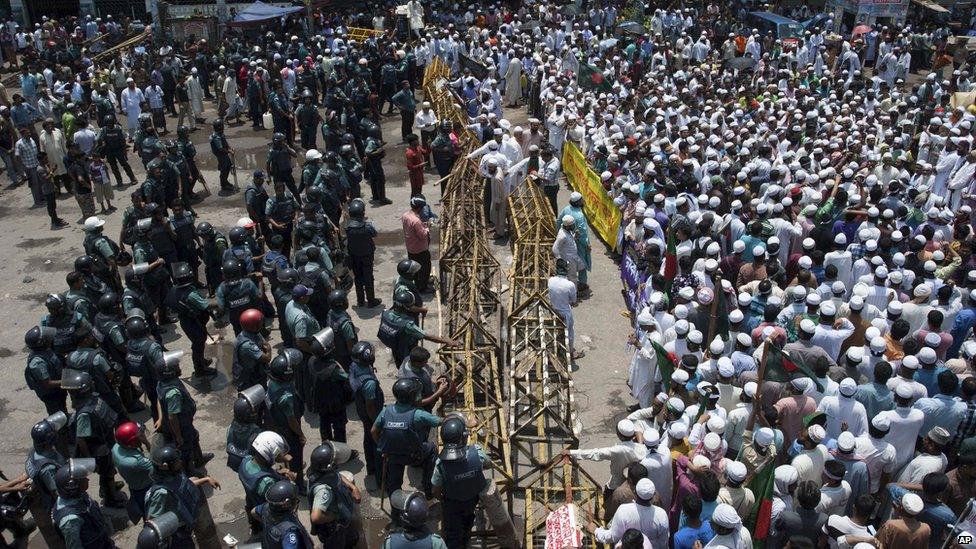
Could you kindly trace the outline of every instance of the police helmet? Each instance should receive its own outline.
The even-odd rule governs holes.
[[[286,480],[282,480],[273,484],[266,492],[265,498],[271,512],[282,514],[292,512],[297,506],[299,502],[299,496],[297,488],[291,481]]]
[[[405,278],[412,279],[418,273],[421,268],[420,263],[411,259],[403,259],[397,265],[397,271],[399,275]]]
[[[274,132],[272,139],[274,143],[279,143],[284,141],[285,140],[285,136],[283,133],[277,132],[275,134]]]
[[[222,266],[221,267],[224,278],[230,280],[235,280],[241,278],[243,275],[243,270],[239,260],[232,258],[228,258],[222,262]]]
[[[230,231],[228,236],[232,245],[240,245],[245,243],[247,235],[246,229],[242,227],[233,227]]]
[[[285,348],[269,364],[268,372],[271,377],[280,381],[288,381],[294,378],[295,368],[300,362],[301,356],[301,352],[294,349]]]
[[[55,315],[63,312],[66,306],[66,301],[62,295],[53,293],[48,295],[45,301],[45,306],[50,314]]]
[[[372,343],[365,341],[358,341],[353,347],[351,351],[351,358],[357,362],[366,365],[372,365],[375,361],[375,348]]]
[[[181,470],[182,464],[180,451],[174,446],[170,444],[164,444],[153,448],[151,454],[151,458],[153,466],[156,471],[175,472]]]
[[[348,300],[347,293],[343,290],[337,289],[330,292],[327,297],[327,303],[330,308],[336,308],[344,310],[348,307]]]
[[[243,396],[239,396],[235,401],[233,408],[234,421],[244,424],[251,424],[256,422],[258,418],[258,411],[247,398]]]
[[[93,381],[91,375],[87,372],[77,370],[67,369],[62,372],[61,388],[67,391],[80,396],[92,393]]]
[[[349,204],[348,209],[348,213],[350,217],[360,218],[364,216],[366,207],[365,202],[360,198],[354,198]]]
[[[134,448],[138,447],[140,441],[140,437],[142,433],[142,429],[140,425],[132,421],[127,421],[117,426],[114,432],[114,437],[117,443],[125,447]]]
[[[327,326],[316,333],[312,335],[312,339],[310,345],[314,355],[321,357],[325,356],[332,352],[335,348],[335,335],[333,329]]]
[[[87,491],[88,485],[88,478],[95,469],[95,458],[72,458],[58,469],[55,474],[55,483],[59,496],[66,498],[77,498]]]
[[[259,456],[269,464],[275,463],[279,457],[287,455],[289,451],[289,447],[287,443],[279,434],[272,431],[263,431],[257,435],[251,444],[251,454]]]
[[[109,115],[104,116],[102,120],[103,124],[103,126],[112,126],[116,123],[116,119],[114,115],[109,114]]]
[[[39,350],[49,348],[53,343],[56,329],[49,327],[34,326],[25,333],[25,343],[27,347],[33,350]]]
[[[110,314],[117,312],[119,304],[119,296],[115,292],[109,291],[99,297],[97,305],[99,313]]]
[[[47,446],[54,445],[57,441],[58,437],[58,433],[67,423],[68,419],[66,414],[62,411],[58,411],[34,425],[31,431],[31,437],[35,446]]]
[[[211,223],[205,222],[201,222],[196,226],[195,231],[196,235],[202,237],[209,237],[213,236],[216,232],[214,228]]]
[[[429,512],[428,502],[422,492],[410,492],[402,490],[396,490],[390,497],[392,507],[400,511],[400,520],[410,527],[421,527],[426,523]]]
[[[184,138],[188,137],[189,133],[189,128],[184,125],[180,125],[177,129],[177,136],[180,138]]]
[[[306,191],[306,196],[307,202],[312,203],[316,203],[321,201],[323,194],[321,187],[317,186],[309,186]]]
[[[136,549],[160,549],[171,546],[168,542],[181,526],[178,516],[173,511],[169,511],[152,519],[145,521],[144,525],[137,538],[137,542]]]
[[[325,472],[334,470],[335,466],[336,453],[334,445],[332,441],[325,441],[313,450],[310,460],[310,469],[319,472]]]
[[[223,130],[224,126],[224,123],[222,119],[218,118],[219,119],[215,119],[212,123],[212,128],[215,130]]]
[[[443,449],[440,455],[440,459],[449,461],[463,458],[465,455],[465,447],[467,443],[468,432],[467,427],[463,418],[458,416],[451,416],[442,423],[440,430],[440,434],[443,445]]]
[[[327,151],[323,156],[325,162],[329,162],[334,163],[338,161],[338,154],[333,151]]]
[[[173,379],[179,376],[181,372],[180,365],[180,361],[184,353],[184,350],[174,350],[172,351],[167,351],[163,353],[163,363],[159,370],[159,377],[164,380],[169,379]]]
[[[94,264],[94,258],[88,254],[77,257],[74,262],[74,271],[85,272],[91,271]]]
[[[172,265],[172,277],[177,286],[182,286],[194,283],[193,271],[188,263],[184,262],[177,262]]]
[[[400,378],[394,383],[393,392],[396,402],[403,404],[414,404],[421,395],[421,389],[420,382],[415,378]]]
[[[147,322],[144,318],[137,316],[131,316],[126,319],[124,327],[126,333],[129,338],[138,339],[146,337],[149,333],[149,326]]]
[[[317,228],[314,222],[307,220],[302,220],[298,225],[298,232],[300,237],[306,239],[310,239],[314,237]]]
[[[308,262],[318,262],[321,256],[321,247],[312,245],[305,250],[304,251]]]
[[[411,292],[405,288],[400,288],[402,289],[397,290],[394,296],[394,305],[402,307],[412,307],[415,303],[415,297],[412,292]]]
[[[298,282],[300,276],[297,270],[291,267],[283,269],[277,273],[277,277],[279,284],[294,284]]]

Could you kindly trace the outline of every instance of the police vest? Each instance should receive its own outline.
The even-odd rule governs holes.
[[[408,324],[412,322],[411,318],[394,314],[391,309],[383,310],[377,335],[378,339],[392,350],[396,356],[405,356],[409,349],[411,342],[410,338],[406,335],[405,330]]]
[[[124,132],[120,126],[111,126],[103,129],[102,134],[102,138],[103,152],[108,153],[120,153],[124,152],[126,143]]]
[[[291,431],[287,423],[287,419],[291,417],[295,417],[300,420],[302,416],[301,410],[303,409],[300,395],[292,384],[278,383],[274,387],[268,386],[267,394],[270,423],[283,437],[282,430],[291,436]],[[297,410],[282,410],[281,398],[287,394],[291,394],[298,403]]]
[[[149,239],[156,253],[164,255],[176,251],[175,244],[165,224],[157,223],[152,223],[149,233]]]
[[[282,197],[270,197],[268,201],[272,204],[271,208],[270,217],[280,223],[291,223],[297,206],[295,200],[291,197],[286,195]]]
[[[333,330],[335,341],[335,349],[334,354],[341,357],[349,356],[351,347],[350,343],[355,344],[355,341],[349,342],[344,334],[343,329],[346,324],[353,324],[350,317],[345,311],[340,311],[330,310],[327,316],[327,323]],[[353,326],[353,331],[355,334],[355,329]]]
[[[308,389],[309,401],[309,410],[316,413],[335,414],[341,412],[352,400],[352,392],[347,379],[340,375],[341,368],[337,362],[330,358],[313,357],[308,364],[309,379],[307,381],[311,385]]]
[[[153,135],[145,135],[141,143],[140,150],[140,154],[143,160],[147,162],[157,156],[158,152],[158,147],[157,145],[159,141],[157,136]]]
[[[273,149],[269,149],[267,161],[273,176],[290,172],[292,168],[291,156],[283,149]]]
[[[254,221],[259,222],[263,222],[266,217],[266,204],[269,199],[269,195],[263,188],[259,191],[256,187],[252,185],[245,190],[245,203],[250,206],[254,210],[255,216]]]
[[[91,376],[93,383],[93,391],[101,395],[111,395],[115,394],[105,374],[95,367],[95,361],[101,354],[103,357],[102,351],[88,348],[82,348],[71,352],[67,358],[66,367],[69,369],[86,372]]]
[[[71,417],[69,423],[72,442],[77,439],[76,432],[77,419],[81,415],[88,415],[90,420],[92,434],[88,445],[90,450],[97,449],[102,446],[111,446],[114,441],[114,428],[118,422],[118,415],[107,404],[104,400],[99,397],[92,395]]]
[[[269,281],[273,286],[277,286],[277,275],[280,268],[288,268],[288,258],[279,252],[273,250],[266,253],[262,261],[261,268],[261,272],[265,279]]]
[[[166,306],[172,310],[175,310],[181,321],[201,321],[200,316],[197,311],[191,308],[188,303],[187,298],[195,291],[195,287],[192,283],[181,286],[174,286],[169,289],[166,298]]]
[[[196,404],[180,379],[173,379],[171,380],[159,381],[157,385],[157,392],[160,405],[166,411],[166,398],[175,388],[179,393],[183,403],[182,410],[178,415],[182,433],[184,437],[193,430],[192,421],[196,411]],[[160,416],[161,423],[160,432],[167,436],[172,436],[171,420],[168,413],[162,413]]]
[[[202,259],[205,265],[209,269],[215,269],[219,271],[223,255],[222,246],[226,251],[227,245],[227,240],[221,233],[217,233],[213,239],[205,240],[202,247]]]
[[[295,547],[311,549],[313,545],[311,538],[294,513],[279,515],[272,514],[270,507],[265,507],[261,515],[261,522],[263,526],[261,548],[266,549],[281,549],[286,536],[293,533],[297,536],[299,542]]]
[[[226,447],[227,455],[227,466],[235,472],[239,472],[240,467],[244,459],[249,455],[250,445],[254,438],[261,430],[256,425],[240,424],[235,421],[229,427]]]
[[[149,353],[150,349],[155,342],[147,337],[139,339],[129,340],[126,345],[125,367],[128,375],[152,379],[156,379],[155,365],[151,363]]]
[[[77,309],[87,304],[90,311],[93,306],[91,302],[85,295],[71,291],[65,294],[66,307],[71,311],[84,313]]]
[[[96,272],[106,272],[108,269],[108,264],[106,260],[98,250],[96,246],[99,242],[104,241],[108,244],[111,249],[113,258],[117,256],[120,250],[117,244],[107,237],[101,234],[94,234],[90,233],[86,235],[83,244],[85,253],[93,258]]]
[[[249,455],[243,459],[238,471],[238,475],[244,488],[248,511],[260,504],[265,502],[265,498],[257,493],[258,487],[265,478],[270,478],[276,482],[282,480],[286,480],[284,476],[271,469],[260,469],[256,472],[249,472],[247,465],[254,461],[254,457]]]
[[[95,316],[95,336],[99,343],[99,347],[106,353],[111,362],[121,365],[125,363],[126,351],[124,347],[120,347],[112,338],[113,333],[121,334],[124,342],[124,329],[120,321],[112,315],[100,313]]]
[[[346,246],[348,254],[355,257],[370,257],[374,255],[376,246],[366,221],[353,219],[347,222],[346,227]]]
[[[336,471],[322,473],[313,473],[309,479],[309,498],[312,498],[318,486],[326,486],[332,490],[333,497],[327,511],[337,517],[338,526],[347,526],[353,517],[354,502],[351,491],[341,480]],[[319,535],[321,526],[312,523],[312,534]]]
[[[155,482],[145,494],[145,503],[147,508],[157,492],[163,491],[167,492],[169,497],[174,498],[176,502],[175,514],[179,517],[181,529],[191,529],[196,525],[197,515],[202,497],[202,491],[190,481],[185,474],[178,473],[176,474],[165,474],[163,479],[154,478]]]
[[[409,538],[402,532],[396,532],[389,535],[389,549],[433,549],[433,539],[431,534],[427,533],[424,537],[415,539]]]
[[[55,505],[52,511],[52,521],[56,528],[64,518],[74,515],[81,519],[82,525],[79,532],[81,544],[85,549],[114,549],[114,545],[106,529],[103,516],[97,503],[86,494],[77,501],[67,505]],[[59,537],[64,540],[64,536],[58,527]]]
[[[244,311],[252,307],[255,303],[253,297],[246,286],[247,279],[231,281],[224,281],[225,288],[224,297],[227,307],[232,318],[237,318]]]
[[[328,275],[328,271],[317,264],[308,263],[300,272],[300,282],[304,285],[313,289],[313,293],[310,299],[310,303],[327,303],[327,295],[331,290],[331,281],[327,281]]]
[[[486,485],[486,479],[484,475],[482,462],[475,446],[468,446],[464,459],[450,460],[440,460],[440,466],[444,475],[443,487],[445,500],[464,502],[477,498]]]
[[[382,413],[384,422],[377,448],[394,463],[406,464],[413,463],[420,457],[421,449],[421,439],[414,425],[414,420],[417,409],[412,408],[405,412],[398,412],[394,405],[388,405]]]
[[[358,368],[354,371],[350,366],[350,375],[349,379],[350,387],[353,392],[358,416],[362,419],[370,418],[366,406],[367,399],[361,390],[365,383],[370,380],[376,381],[376,394],[374,400],[381,408],[384,400],[382,389],[372,369],[364,372],[362,368]]]
[[[44,396],[61,394],[61,390],[57,388],[51,389],[46,388],[41,385],[42,380],[37,378],[29,366],[32,361],[36,358],[42,360],[47,365],[47,369],[51,379],[56,380],[60,379],[62,375],[63,365],[61,358],[52,350],[42,350],[40,351],[33,351],[29,354],[27,362],[28,366],[25,369],[25,377],[27,385],[30,389],[35,391],[42,399]]]
[[[57,498],[57,493],[49,491],[44,483],[40,478],[40,474],[52,467],[55,471],[61,466],[67,463],[67,459],[63,457],[60,453],[55,452],[53,457],[44,456],[32,450],[25,462],[25,471],[27,475],[32,481],[31,492],[34,497],[38,497],[40,502],[47,508],[52,507]]]
[[[53,347],[54,351],[61,354],[65,354],[74,348],[75,344],[75,339],[74,335],[78,324],[78,319],[76,315],[72,310],[56,317],[48,315],[45,325],[56,329],[53,341]]]
[[[240,390],[253,386],[255,384],[266,384],[264,372],[260,370],[261,366],[257,364],[247,367],[242,363],[240,356],[240,350],[245,343],[249,341],[253,341],[257,344],[246,332],[242,331],[235,339],[232,368],[232,379],[235,386]]]
[[[189,249],[195,249],[194,228],[194,217],[190,215],[184,215],[178,218],[174,217],[169,218],[169,222],[176,235],[178,244]]]

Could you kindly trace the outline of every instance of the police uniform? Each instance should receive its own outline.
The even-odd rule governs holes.
[[[259,361],[263,354],[262,346],[266,342],[262,334],[241,331],[235,339],[232,372],[233,382],[238,392],[256,384],[267,386],[267,376],[264,367]]]
[[[239,320],[241,314],[246,310],[252,308],[262,309],[260,302],[261,294],[256,284],[250,278],[241,278],[241,279],[222,282],[217,289],[216,298],[220,308],[227,311],[228,317],[236,335],[240,334],[242,330]]]
[[[308,150],[316,148],[316,130],[318,121],[321,117],[315,104],[311,103],[299,105],[295,111],[296,122],[300,130],[301,148]]]
[[[182,198],[182,204],[187,205],[193,193],[193,185],[195,181],[191,177],[189,169],[184,159],[180,153],[178,147],[169,151],[166,159],[166,163],[173,167],[177,176],[177,180],[179,184],[178,191]],[[168,200],[173,201],[177,196],[167,196]]]
[[[242,462],[249,454],[251,445],[258,434],[262,432],[261,427],[254,423],[241,423],[233,420],[228,428],[226,440],[227,462],[227,466],[235,472],[239,472]]]
[[[205,277],[211,294],[215,293],[217,288],[223,280],[221,266],[223,257],[228,247],[227,239],[222,233],[216,232],[213,238],[202,238],[203,243],[200,250],[200,254],[205,270]]]
[[[169,287],[169,273],[166,265],[162,265],[147,272],[144,276],[143,289],[156,308],[163,309],[163,302]],[[154,245],[146,241],[137,241],[133,248],[133,263],[145,263],[150,264],[161,257]],[[175,247],[173,245],[171,259],[175,259]],[[157,240],[163,241],[162,236],[158,236]],[[147,316],[151,313],[145,309]],[[156,235],[160,235],[159,228]]]
[[[371,197],[373,201],[382,201],[386,199],[385,188],[386,179],[383,164],[383,160],[385,153],[380,142],[377,138],[371,136],[365,142],[364,153],[368,170],[366,175],[370,185],[371,191]]]
[[[189,182],[189,187],[192,192],[192,187],[195,182],[203,178],[196,163],[196,158],[197,152],[195,146],[188,137],[180,137],[177,141],[178,150],[183,159],[190,177]]]
[[[179,448],[183,464],[190,464],[200,452],[199,434],[193,424],[193,420],[197,409],[196,403],[182,381],[178,378],[158,381],[157,392],[162,415],[159,431],[168,443],[176,444],[176,439],[173,433],[171,415],[177,416],[182,440],[182,444]]]
[[[245,274],[249,274],[255,272],[255,266],[253,262],[253,251],[250,245],[246,242],[229,247],[224,252],[222,258],[223,262],[229,259],[236,259],[240,264]]]
[[[228,177],[233,167],[233,161],[230,154],[230,147],[223,133],[213,132],[210,138],[210,144],[211,150],[217,160],[217,165],[219,172],[219,180],[221,189],[226,190],[232,188],[229,182]]]
[[[478,445],[466,446],[464,458],[455,460],[437,460],[432,477],[432,485],[441,487],[444,502],[442,520],[442,530],[448,547],[452,548],[456,547],[461,548],[468,546],[475,517],[475,512],[481,492],[487,487],[489,481],[484,474],[484,468],[489,462],[488,458]]]
[[[416,379],[421,388],[421,398],[426,399],[435,393],[437,388],[430,373],[430,368],[426,366],[419,368],[414,368],[408,357],[398,368],[397,379]],[[432,403],[426,411],[431,411],[433,407]]]
[[[114,366],[108,359],[106,355],[102,350],[89,347],[80,347],[69,354],[65,363],[68,369],[86,372],[91,376],[93,383],[93,391],[110,406],[115,413],[124,417],[125,411],[120,398],[113,385],[112,379],[122,374],[116,371]]]
[[[374,422],[374,426],[381,430],[377,447],[384,457],[387,496],[402,487],[404,469],[408,464],[423,467],[423,487],[426,494],[431,490],[431,477],[434,465],[435,446],[428,441],[429,429],[441,425],[442,419],[410,404],[395,403],[385,406]]]
[[[274,145],[269,149],[266,162],[270,177],[275,181],[279,181],[283,182],[294,197],[297,197],[300,193],[297,187],[292,173],[293,169],[292,156],[283,143],[278,148]]]
[[[290,102],[284,93],[272,92],[269,98],[269,109],[271,112],[273,120],[274,132],[284,134],[288,143],[292,143],[294,135],[292,122],[288,117],[292,110]]]
[[[97,141],[100,145],[100,149],[106,163],[110,166],[118,185],[122,186],[122,180],[119,165],[121,165],[129,179],[130,183],[134,183],[136,179],[127,158],[127,150],[125,133],[122,127],[117,124],[112,124],[114,125],[102,127],[97,137]]]
[[[190,266],[196,279],[200,262],[197,247],[194,224],[195,226],[196,216],[192,213],[185,210],[179,217],[175,215],[170,216],[168,222],[176,237],[176,256],[178,261],[185,262]]]
[[[347,375],[336,360],[331,357],[312,357],[308,363],[308,374],[309,394],[306,403],[308,411],[319,414],[319,432],[323,441],[328,440],[346,443],[346,426],[348,419],[346,412],[346,407],[352,400],[352,393]]]
[[[245,509],[253,528],[257,524],[251,517],[251,510],[266,502],[265,496],[268,490],[274,483],[285,479],[285,477],[270,467],[266,468],[256,462],[253,456],[247,455],[242,461],[237,471],[245,492]]]
[[[93,457],[96,461],[96,470],[99,475],[99,483],[101,491],[107,495],[114,493],[114,469],[110,453],[110,446],[114,443],[113,432],[119,421],[119,416],[113,411],[109,405],[96,394],[92,392],[82,403],[73,398],[72,404],[75,409],[69,419],[69,432],[73,441],[85,440],[87,448],[87,455],[77,457]]]
[[[282,342],[286,348],[294,348],[294,340],[290,325],[286,320],[286,312],[288,304],[292,301],[292,292],[293,284],[280,285],[272,291],[274,299],[276,312],[279,319],[279,329]]]
[[[269,234],[266,218],[266,204],[269,200],[269,196],[265,184],[260,186],[252,184],[245,191],[244,195],[245,203],[253,221],[260,227],[261,234],[265,235]]]
[[[270,427],[282,437],[289,447],[292,458],[288,468],[296,474],[296,484],[300,487],[304,486],[303,447],[298,436],[289,426],[289,419],[294,418],[300,422],[303,415],[304,408],[302,400],[297,391],[294,381],[285,382],[269,379],[268,384],[267,395],[269,406],[269,419]]]
[[[77,498],[67,498],[59,497],[52,509],[52,521],[68,547],[82,547],[86,549],[114,549],[115,547],[99,505],[86,494],[82,494]]]
[[[278,284],[277,276],[279,272],[290,267],[288,255],[275,250],[268,250],[262,259],[260,270],[264,279],[270,283],[272,291],[277,288]]]
[[[348,370],[351,360],[351,351],[353,347],[358,341],[357,331],[348,312],[340,309],[333,308],[328,311],[326,319],[326,324],[332,328],[335,336],[335,348],[332,355],[336,360],[344,369]]]
[[[356,293],[357,305],[361,307],[368,301],[375,302],[374,277],[373,267],[376,247],[374,239],[378,236],[375,227],[370,221],[352,218],[348,220],[345,227],[346,235],[346,247],[349,258],[350,267],[353,273]]]
[[[291,192],[285,191],[281,196],[273,195],[267,201],[265,207],[265,213],[267,217],[284,226],[282,229],[273,228],[274,232],[281,235],[283,239],[282,253],[286,256],[290,255],[292,239],[292,235],[295,213],[298,208],[298,203]]]
[[[126,344],[126,355],[125,364],[126,374],[137,377],[139,385],[148,399],[153,419],[158,419],[157,402],[158,398],[157,391],[158,378],[156,372],[164,365],[162,345],[148,336],[141,338],[128,340]]]
[[[170,539],[171,547],[195,547],[191,534],[201,525],[198,516],[201,510],[206,504],[206,499],[200,488],[192,483],[183,471],[162,473],[157,471],[153,475],[154,482],[145,495],[146,519],[151,520],[157,518],[168,512],[174,513],[179,518],[180,526]]]
[[[261,539],[261,548],[266,549],[281,549],[286,546],[296,549],[312,549],[313,543],[310,536],[294,513],[280,514],[272,513],[267,503],[257,506],[257,512],[261,518],[263,529]]]
[[[112,459],[114,465],[125,482],[129,492],[127,507],[130,520],[136,525],[146,517],[146,494],[153,482],[151,475],[153,468],[152,461],[137,448],[132,448],[116,443],[112,449]]]
[[[399,367],[415,346],[426,337],[425,333],[409,314],[391,308],[383,311],[377,337],[392,350],[395,365]]]
[[[143,408],[137,399],[131,379],[125,369],[127,351],[125,330],[120,318],[113,314],[98,313],[95,317],[94,328],[94,334],[98,342],[99,348],[104,351],[109,361],[113,364],[113,368],[119,371],[118,393],[126,410],[130,412],[141,411]]]
[[[95,313],[95,308],[92,302],[92,297],[83,289],[69,289],[64,296],[67,307],[70,310],[81,314],[90,325],[94,319]]]
[[[342,481],[337,471],[320,472],[313,473],[309,480],[309,496],[310,510],[318,509],[334,517],[333,521],[326,524],[312,524],[311,534],[318,536],[324,547],[343,549],[354,545],[359,536],[355,531],[350,529],[355,505],[351,490]]]
[[[51,388],[46,388],[41,385],[46,380],[57,381],[61,380],[64,363],[53,349],[44,349],[42,350],[32,350],[28,356],[25,376],[27,385],[44,404],[48,415],[61,411],[67,413],[66,399],[67,393],[59,387]]]
[[[156,318],[157,305],[152,300],[144,288],[129,286],[123,291],[121,299],[122,303],[123,312],[127,317],[135,309],[142,311],[145,315],[145,320],[149,326],[150,332],[157,341],[162,342],[161,334]]]
[[[374,416],[369,413],[367,406],[368,402],[372,403],[375,409],[381,411],[384,404],[384,394],[372,366],[359,364],[355,360],[350,364],[349,379],[350,387],[353,392],[353,397],[356,405],[357,415],[362,423],[365,435],[363,439],[364,459],[368,475],[375,475],[380,468],[376,448],[376,443],[369,434],[370,429],[378,416]]]
[[[90,325],[81,314],[70,310],[67,310],[55,316],[48,314],[43,317],[40,324],[43,327],[50,327],[56,330],[54,337],[53,350],[61,357],[66,357],[75,347],[75,332],[80,329],[91,329]]]
[[[120,250],[119,246],[103,233],[87,232],[83,244],[85,253],[93,258],[93,273],[97,276],[104,282],[117,291],[121,290],[115,273],[110,270],[109,261],[116,261]]]
[[[342,172],[349,189],[348,196],[349,200],[362,197],[361,183],[363,179],[363,165],[351,152],[345,153],[340,157],[338,166]]]
[[[209,320],[209,301],[202,296],[193,282],[170,288],[166,301],[169,308],[177,313],[181,329],[191,342],[192,361],[195,370],[201,370],[208,367],[205,351],[207,336],[207,324]]]
[[[65,546],[52,521],[51,511],[57,501],[58,495],[55,480],[55,474],[58,468],[68,463],[67,459],[54,448],[41,451],[32,448],[25,462],[25,472],[32,483],[29,509],[48,547],[54,549],[63,549]]]
[[[417,531],[412,532],[400,531],[391,533],[384,542],[382,549],[447,549],[447,546],[442,538],[438,534],[432,533],[425,527]]]

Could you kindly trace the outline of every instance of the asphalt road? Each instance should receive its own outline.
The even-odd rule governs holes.
[[[30,445],[29,428],[45,415],[43,406],[25,385],[23,372],[27,354],[22,335],[46,313],[42,302],[48,293],[67,289],[64,279],[76,256],[83,254],[79,207],[72,196],[60,199],[59,213],[71,226],[52,232],[44,209],[30,209],[30,193],[26,187],[7,188],[8,181],[3,176],[0,200],[0,284],[3,312],[0,330],[0,439],[9,441],[0,448],[0,468],[9,477],[20,475]],[[594,237],[593,271],[589,280],[594,294],[576,309],[577,348],[588,351],[574,374],[577,406],[582,427],[581,446],[590,447],[614,443],[614,423],[625,415],[625,407],[633,402],[625,383],[631,353],[626,344],[628,321],[623,317],[618,270]],[[243,491],[237,476],[225,466],[224,444],[235,392],[229,383],[233,334],[229,327],[217,331],[211,325],[211,333],[223,339],[206,347],[221,375],[209,382],[199,382],[190,377],[189,357],[183,360],[184,379],[198,404],[196,419],[204,451],[218,454],[207,470],[221,485],[220,490],[207,490],[209,503],[220,537],[229,534],[241,541],[248,540]],[[399,142],[399,116],[383,119],[383,131],[388,143],[386,166],[388,195],[394,204],[378,208],[367,207],[367,215],[377,225],[376,288],[386,307],[390,303],[396,263],[405,256],[400,221],[409,196],[403,146]],[[252,170],[263,166],[272,131],[254,131],[246,124],[229,126],[226,133],[237,153],[240,193],[207,196],[194,207],[199,217],[226,233],[244,213],[243,194]],[[340,467],[352,473],[362,490],[363,547],[379,547],[386,522],[374,482],[365,480],[363,462],[356,460]],[[379,377],[389,400],[395,372],[390,352],[375,338],[381,309],[349,309],[362,338],[377,342]],[[212,191],[219,189],[215,163],[208,144],[214,104],[207,102],[207,123],[192,135],[199,152],[200,166]],[[115,541],[121,547],[133,547],[139,528],[126,524],[123,511],[109,510],[117,530]],[[105,216],[107,235],[117,236],[131,188],[115,189],[117,211]],[[190,350],[177,325],[166,326],[165,339],[168,348]],[[318,439],[316,418],[306,416],[306,462]],[[348,436],[353,448],[361,448],[362,429],[351,406]],[[510,248],[505,240],[491,244],[506,273],[511,264]],[[587,469],[601,482],[609,476],[605,464],[586,464]],[[425,192],[432,204],[441,191],[429,186],[437,177],[429,172]],[[525,109],[513,109],[506,115],[515,124],[526,122]],[[427,320],[428,330],[439,330],[438,311],[433,306]],[[139,182],[144,176],[140,161],[132,154],[131,161]],[[45,547],[42,538],[35,534],[30,547]],[[569,190],[561,189],[560,205],[567,203]],[[281,346],[277,332],[272,332],[271,344]],[[307,505],[298,513],[307,524]],[[148,413],[136,417],[147,424]],[[520,517],[515,517],[516,528],[521,530]],[[433,204],[434,211],[440,213],[440,204]],[[168,120],[171,131],[176,119]]]

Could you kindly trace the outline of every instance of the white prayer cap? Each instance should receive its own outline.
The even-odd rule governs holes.
[[[816,424],[812,424],[807,429],[807,433],[811,441],[815,443],[819,443],[823,441],[826,437],[826,432],[822,425]]]
[[[692,460],[692,465],[696,467],[702,468],[709,467],[711,463],[708,457],[703,455],[699,454],[694,456]]]
[[[925,365],[934,364],[937,359],[937,355],[935,349],[928,347],[922,347],[917,354],[918,359],[920,363]]]
[[[635,425],[633,421],[629,419],[623,419],[618,422],[616,427],[618,433],[622,436],[627,437],[633,437],[636,431]]]
[[[730,358],[724,356],[718,359],[718,365],[717,369],[719,376],[726,378],[733,377],[735,372],[734,366]]]
[[[686,424],[681,422],[673,422],[669,427],[668,431],[671,438],[677,440],[682,440],[688,436],[688,429]]]
[[[729,321],[734,323],[736,322],[740,322],[744,319],[744,315],[741,310],[735,309],[729,313]]]
[[[725,473],[728,479],[733,482],[738,483],[743,482],[747,475],[747,468],[742,462],[736,461],[729,461],[726,465]]]
[[[846,397],[852,397],[857,391],[857,384],[855,380],[849,377],[842,379],[839,385],[839,390],[840,394]]]
[[[658,446],[661,437],[657,429],[651,428],[647,428],[643,433],[643,442],[646,447],[651,448]]]
[[[751,381],[744,384],[743,389],[743,393],[750,397],[755,397],[756,392],[758,387],[756,382]]]
[[[726,426],[726,421],[721,417],[717,415],[713,415],[707,420],[706,426],[710,432],[716,433],[720,435],[724,433]]]
[[[635,491],[637,497],[645,501],[648,501],[652,499],[656,493],[656,489],[654,483],[648,478],[642,478],[637,483]]]
[[[753,436],[753,442],[759,446],[768,446],[774,442],[775,436],[773,430],[767,427],[762,427],[755,432]]]
[[[901,508],[905,511],[905,513],[911,516],[917,516],[924,508],[924,503],[920,496],[913,492],[908,492],[902,496],[900,503]]]
[[[856,446],[856,439],[851,431],[844,431],[838,436],[837,441],[838,449],[843,452],[846,453],[852,452]]]
[[[703,444],[706,450],[713,452],[718,450],[721,446],[722,440],[720,436],[716,433],[710,431],[703,439]]]

